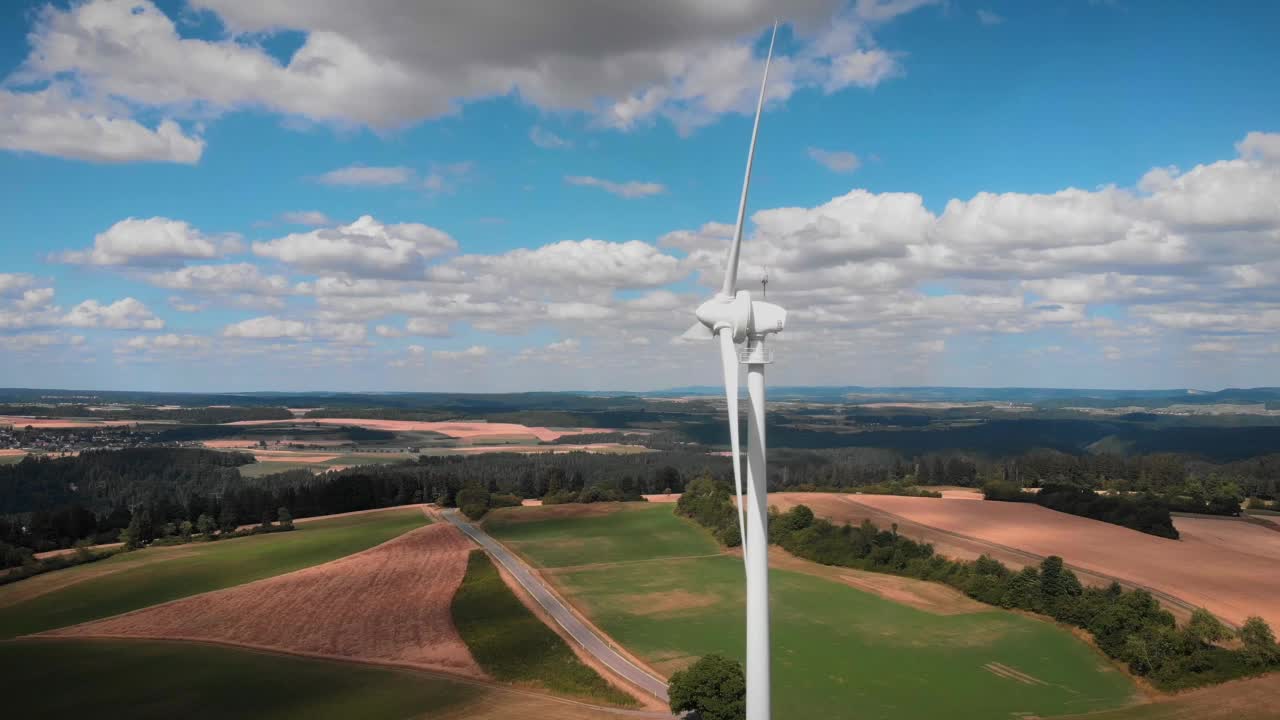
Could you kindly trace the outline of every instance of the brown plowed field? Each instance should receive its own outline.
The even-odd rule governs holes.
[[[120,637],[175,639],[237,645],[297,654],[411,667],[479,678],[484,676],[452,624],[451,600],[465,573],[471,542],[451,524],[440,522],[413,531],[367,551],[318,566],[248,584],[179,600],[107,619],[46,633],[51,636]]]
[[[813,495],[783,493],[770,500],[780,506],[803,502],[820,515],[859,522],[865,516],[882,525],[897,521],[900,531],[912,537],[918,533],[944,555],[970,557],[984,549],[1001,560],[1026,552],[1035,556],[1060,555],[1069,565],[1084,570],[1082,580],[1096,585],[1110,577],[1172,596],[1193,606],[1205,607],[1226,621],[1239,625],[1250,615],[1260,615],[1274,626],[1280,626],[1280,574],[1268,571],[1280,560],[1280,533],[1239,520],[1176,517],[1175,522],[1183,538],[1172,541],[1107,523],[1056,512],[1032,504],[888,496],[824,496],[821,504],[805,500]],[[1007,552],[993,552],[991,548],[1007,548]]]

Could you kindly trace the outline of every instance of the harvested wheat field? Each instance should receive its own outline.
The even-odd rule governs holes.
[[[1280,575],[1266,570],[1280,560],[1280,533],[1242,521],[1176,517],[1175,524],[1183,535],[1180,540],[1168,540],[1107,523],[1056,512],[1033,504],[883,496],[846,497],[843,502],[862,505],[912,523],[1041,556],[1060,555],[1070,565],[1167,594],[1195,606],[1205,607],[1226,621],[1239,625],[1250,615],[1260,615],[1274,626],[1280,625]]]
[[[472,543],[449,523],[436,523],[413,531],[366,551],[314,567],[220,591],[203,594],[98,621],[44,633],[48,637],[94,637],[175,639],[236,645],[303,655],[412,667],[471,677],[484,676],[452,623],[450,603],[464,575]]]
[[[21,456],[26,456],[27,450],[6,448],[4,449],[0,449],[0,457]]]
[[[456,421],[410,421],[352,418],[302,418],[303,422],[323,425],[344,426],[355,426],[378,430],[409,432],[414,431],[429,431],[464,440],[499,437],[506,438],[535,438],[542,442],[552,441],[566,435],[589,433],[611,432],[607,429],[552,429],[544,427],[533,427],[511,423],[466,422]],[[296,420],[255,420],[227,423],[234,426],[249,426],[283,424],[297,424]]]

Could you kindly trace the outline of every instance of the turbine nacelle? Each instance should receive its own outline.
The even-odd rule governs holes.
[[[785,325],[787,310],[775,304],[762,301],[752,301],[748,291],[738,291],[732,298],[719,294],[705,302],[695,312],[698,321],[686,336],[694,337],[699,336],[713,337],[723,329],[729,330],[734,343],[740,343],[749,338],[757,338],[782,331]],[[703,333],[702,327],[706,328],[710,333]]]
[[[699,322],[707,328],[713,337],[723,329],[729,329],[735,344],[745,340],[750,330],[753,304],[747,291],[740,291],[731,297],[722,294],[718,294],[698,307],[695,313]]]

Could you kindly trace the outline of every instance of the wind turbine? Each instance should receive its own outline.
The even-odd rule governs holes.
[[[698,322],[685,333],[685,337],[718,337],[725,386],[740,536],[742,540],[746,580],[747,619],[746,720],[769,720],[771,713],[771,682],[767,546],[767,497],[764,366],[772,362],[772,353],[765,346],[766,335],[783,331],[787,312],[776,304],[751,300],[749,293],[736,288],[739,257],[754,154],[777,26],[775,21],[758,100],[735,229],[722,289],[695,310]],[[744,507],[739,440],[739,364],[747,364],[749,405],[746,502]],[[745,342],[745,347],[739,351],[734,345]]]

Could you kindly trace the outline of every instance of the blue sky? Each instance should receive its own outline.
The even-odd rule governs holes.
[[[0,385],[195,390],[310,389],[395,390],[644,389],[716,381],[711,344],[678,340],[696,305],[718,285],[771,18],[782,22],[752,190],[742,275],[751,290],[767,265],[771,298],[791,311],[773,378],[789,384],[915,384],[1140,387],[1273,385],[1280,326],[1280,104],[1275,4],[1057,1],[1041,3],[901,0],[701,3],[670,0],[660,13],[606,4],[586,15],[554,1],[531,8],[498,2],[369,4],[227,0],[162,3],[94,1],[86,3],[7,3],[0,11],[0,215]]]

